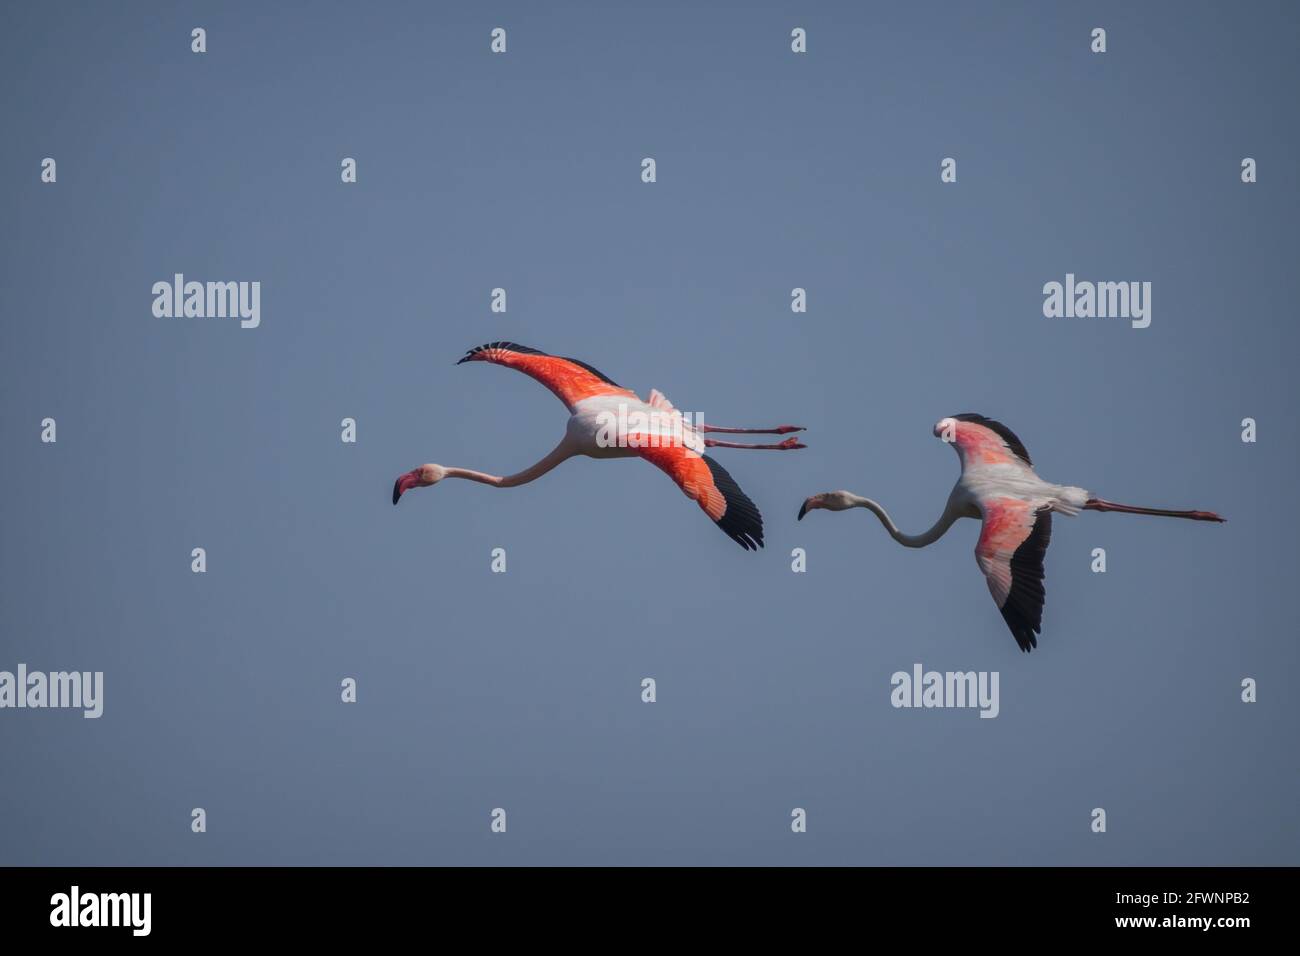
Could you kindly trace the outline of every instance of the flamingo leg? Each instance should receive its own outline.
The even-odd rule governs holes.
[[[1083,507],[1085,510],[1174,517],[1194,520],[1226,523],[1226,519],[1213,512],[1186,510],[1174,510],[1140,507],[1115,503],[1103,499],[1093,498],[1087,501]]]
[[[749,444],[710,439],[704,439],[704,444],[708,447],[718,447],[742,449],[791,450],[806,448],[807,446],[801,443],[796,438],[790,438],[776,444]]]
[[[707,433],[709,432],[733,434],[786,434],[806,430],[803,426],[784,425],[771,428],[735,428],[700,424],[694,430]]]

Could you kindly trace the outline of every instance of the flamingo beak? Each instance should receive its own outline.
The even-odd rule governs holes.
[[[802,520],[809,510],[812,510],[811,503],[814,499],[810,498],[803,502],[799,511],[797,520]]]
[[[411,488],[417,485],[419,476],[418,471],[414,470],[399,477],[396,481],[393,488],[392,501],[393,505],[396,505],[401,495]]]

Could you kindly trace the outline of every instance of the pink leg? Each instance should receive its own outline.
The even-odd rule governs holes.
[[[1091,498],[1083,506],[1085,510],[1107,511],[1134,514],[1175,517],[1203,521],[1226,523],[1226,519],[1215,513],[1202,511],[1157,509],[1120,504],[1097,498]]]
[[[704,439],[704,444],[708,447],[717,447],[745,449],[792,450],[806,448],[807,446],[799,442],[794,438],[789,438],[777,444],[749,444],[709,439]]]
[[[696,430],[702,432],[706,432],[733,434],[786,434],[806,430],[803,426],[784,425],[769,429],[759,428],[736,428],[716,426],[701,424]]]

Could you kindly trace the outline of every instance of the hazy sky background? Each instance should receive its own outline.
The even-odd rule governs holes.
[[[0,863],[15,864],[1060,864],[1298,864],[1296,388],[1297,12],[1291,4],[438,3],[390,4],[10,4],[0,34],[7,148],[1,152],[3,346],[0,350],[0,669],[105,671],[105,713],[0,711]],[[532,486],[505,491],[454,481],[389,504],[394,477],[426,460],[508,474],[539,459],[561,437],[566,410],[536,382],[502,367],[454,364],[466,348],[500,338],[583,359],[644,396],[653,387],[717,424],[810,426],[802,453],[717,452],[766,517],[767,550],[745,554],[647,464],[574,460]],[[909,532],[930,526],[959,471],[956,456],[929,432],[939,417],[968,410],[1003,419],[1023,439],[1044,477],[1134,504],[1220,510],[1226,526],[1095,513],[1055,522],[1040,649],[1020,654],[972,558],[979,525],[968,520],[922,552],[898,548],[867,512],[794,518],[804,496],[840,487],[879,499]],[[913,666],[1001,672],[1001,715],[892,709],[889,676]],[[1065,277],[1153,282],[1153,324],[1043,318],[1041,287]],[[181,271],[191,279],[261,281],[262,324],[153,317],[151,286]],[[493,26],[508,29],[508,54],[488,52]],[[1240,183],[1241,157],[1258,159],[1259,183]],[[792,27],[808,29],[809,54],[790,53]],[[508,288],[508,314],[489,313],[494,286]],[[358,159],[359,183],[340,183],[342,157]],[[492,808],[507,808],[509,833],[489,833]],[[58,444],[39,443],[43,417],[58,419]],[[790,313],[792,287],[808,289],[808,314]],[[1108,53],[1089,52],[1092,27],[1108,29]],[[57,158],[58,184],[38,181],[43,157]],[[190,53],[192,27],[208,29],[208,53]],[[208,573],[190,573],[191,548],[207,548]],[[1245,676],[1259,680],[1259,703],[1239,702]],[[1240,442],[1243,417],[1259,420],[1259,443]],[[790,833],[792,807],[808,810],[808,833]],[[345,676],[358,679],[359,703],[339,702]],[[958,183],[938,181],[945,156],[958,159]],[[190,833],[192,807],[207,809],[208,833]],[[642,157],[658,160],[658,183],[640,182]],[[494,547],[508,550],[508,573],[489,573]],[[346,416],[358,420],[358,444],[338,440]],[[1089,832],[1096,806],[1107,808],[1109,833]],[[1107,549],[1108,573],[1089,572],[1094,547]],[[808,573],[790,572],[793,547],[807,549]],[[658,703],[639,700],[645,676],[658,680]]]

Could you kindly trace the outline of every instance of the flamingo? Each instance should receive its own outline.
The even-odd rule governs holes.
[[[837,511],[860,507],[873,511],[893,539],[908,548],[922,548],[940,539],[959,517],[982,518],[982,528],[974,554],[995,602],[1022,652],[1036,648],[1045,596],[1043,560],[1050,540],[1052,512],[1074,517],[1082,510],[1164,516],[1222,523],[1226,520],[1213,512],[1168,510],[1124,505],[1097,498],[1082,488],[1048,483],[1037,475],[1023,443],[1002,423],[971,412],[940,420],[934,427],[934,434],[955,446],[963,471],[949,496],[942,514],[930,529],[919,535],[902,534],[880,504],[844,490],[808,497],[799,509],[798,520],[814,509]]]
[[[393,505],[409,489],[433,485],[446,478],[467,479],[500,488],[513,488],[534,481],[568,459],[580,455],[598,459],[640,457],[664,471],[729,537],[747,551],[763,547],[763,525],[760,511],[721,465],[702,452],[705,447],[780,450],[793,450],[807,447],[792,437],[775,444],[745,444],[702,437],[701,433],[758,434],[784,434],[805,430],[800,426],[784,425],[766,429],[730,428],[691,423],[656,389],[645,402],[586,363],[502,340],[470,349],[456,364],[478,361],[502,365],[521,371],[545,385],[568,407],[570,414],[564,437],[550,453],[524,471],[504,477],[468,469],[424,464],[398,477],[393,487]]]

